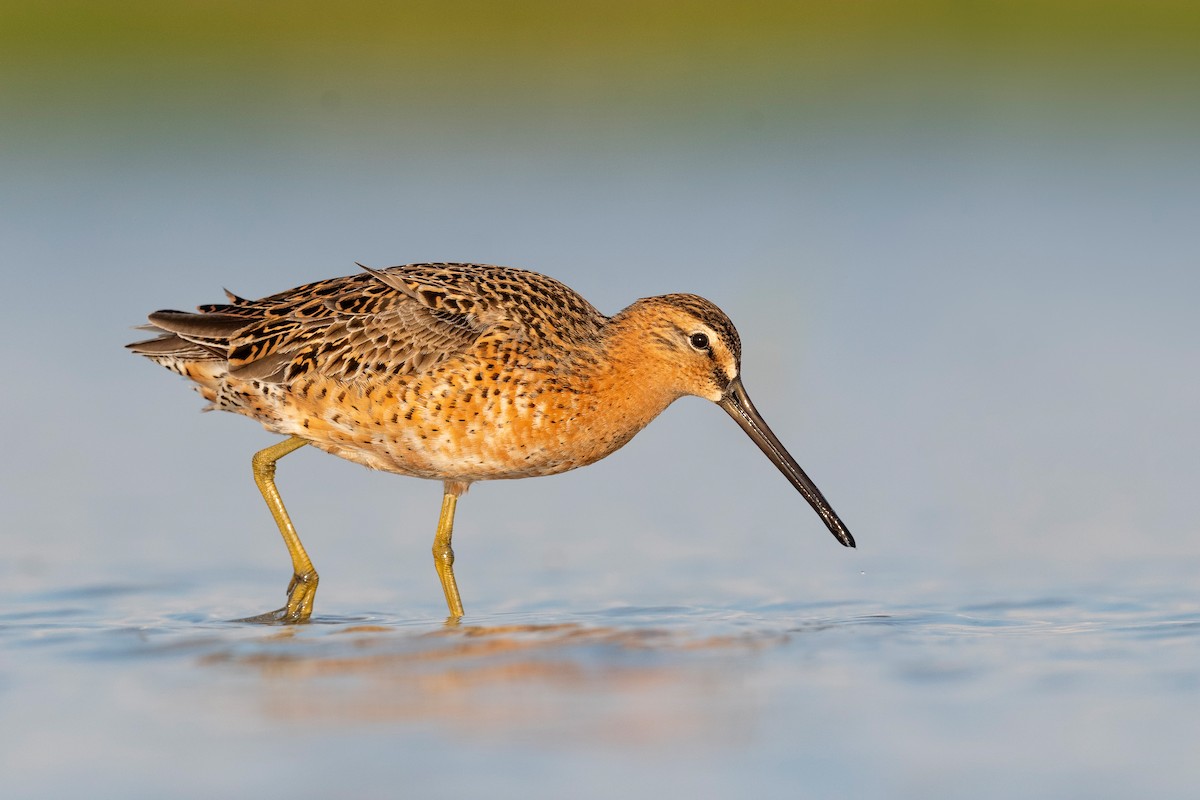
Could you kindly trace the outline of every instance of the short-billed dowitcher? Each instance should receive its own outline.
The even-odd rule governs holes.
[[[274,482],[276,460],[307,444],[375,469],[444,481],[444,496],[432,550],[452,619],[462,617],[463,609],[453,572],[452,525],[457,500],[474,481],[550,475],[590,464],[616,451],[676,399],[691,394],[709,399],[727,411],[811,505],[840,543],[853,548],[854,540],[828,502],[759,416],[740,380],[740,337],[728,317],[710,301],[687,293],[641,299],[609,318],[567,286],[535,272],[488,265],[437,263],[391,267],[313,283],[254,301],[226,292],[229,303],[200,306],[197,313],[166,310],[152,313],[147,327],[159,336],[127,347],[194,381],[211,408],[239,413],[288,438],[253,455],[253,476],[285,540],[294,567],[285,607],[254,619],[298,623],[311,616],[318,576],[290,520]]]

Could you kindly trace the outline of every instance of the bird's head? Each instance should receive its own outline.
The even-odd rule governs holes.
[[[738,332],[726,314],[710,301],[692,294],[671,294],[639,300],[613,318],[646,368],[639,379],[666,394],[669,399],[685,395],[699,396],[718,404],[733,418],[811,505],[838,541],[849,548],[855,546],[853,537],[821,493],[769,428],[750,400],[741,380],[741,341]]]

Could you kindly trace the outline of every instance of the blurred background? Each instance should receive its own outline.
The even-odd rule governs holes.
[[[477,487],[462,507],[462,576],[501,560],[510,576],[489,604],[547,579],[510,571],[565,569],[579,592],[662,601],[720,596],[722,581],[771,596],[873,592],[877,581],[1004,587],[1060,569],[1080,579],[1145,560],[1160,564],[1199,556],[1196,353],[1200,188],[1197,10],[1190,2],[1054,2],[448,3],[6,3],[0,13],[3,269],[10,383],[2,398],[9,457],[3,461],[6,581],[128,572],[141,557],[220,569],[281,556],[247,472],[249,454],[272,440],[249,421],[194,413],[202,403],[179,380],[120,350],[149,310],[217,301],[223,286],[252,297],[372,265],[456,259],[522,266],[560,278],[611,314],[638,297],[670,291],[700,292],[724,307],[744,334],[746,383],[762,410],[861,540],[858,554],[840,552],[802,501],[719,410],[686,399],[612,460],[571,476]],[[388,559],[408,577],[409,550],[424,561],[438,489],[302,452],[284,463],[281,481],[324,568]],[[620,560],[612,570],[586,566],[599,557]]]
[[[761,411],[858,537],[858,551],[846,551],[722,411],[698,399],[683,399],[618,454],[586,470],[538,480],[476,485],[458,508],[456,569],[469,612],[566,612],[619,605],[751,607],[791,601],[907,605],[1176,592],[1193,597],[1200,566],[1200,386],[1195,305],[1200,293],[1200,6],[1183,0],[604,2],[26,2],[0,4],[0,241],[7,382],[0,399],[6,457],[0,460],[0,580],[17,606],[75,586],[191,587],[170,606],[230,618],[276,606],[289,576],[285,552],[249,476],[249,456],[275,439],[244,418],[206,413],[182,380],[122,350],[148,312],[220,300],[222,287],[253,297],[357,269],[426,260],[478,261],[530,268],[563,280],[608,314],[643,296],[673,291],[702,293],[727,310],[743,335],[745,383]],[[441,488],[302,451],[280,463],[279,486],[323,579],[317,614],[381,609],[420,620],[445,613],[428,554]]]

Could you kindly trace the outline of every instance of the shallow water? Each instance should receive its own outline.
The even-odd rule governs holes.
[[[98,585],[4,598],[0,627],[3,774],[8,797],[69,797],[100,785],[107,796],[420,797],[651,797],[674,791],[686,796],[1063,797],[1190,797],[1199,778],[1200,602],[1179,595],[1030,596],[976,605],[893,606],[855,602],[793,603],[721,608],[620,606],[590,610],[530,610],[469,617],[457,626],[376,611],[346,616],[321,615],[305,626],[264,626],[216,619],[200,611],[224,591],[253,591],[241,585]],[[148,609],[191,605],[198,610],[148,615]]]

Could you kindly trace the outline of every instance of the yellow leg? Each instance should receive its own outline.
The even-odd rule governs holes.
[[[454,555],[451,545],[454,517],[457,499],[466,489],[466,484],[446,480],[444,496],[434,543],[432,550],[436,569],[442,585],[450,616],[449,622],[456,622],[465,614],[453,571]]]
[[[258,452],[251,459],[254,479],[283,537],[293,564],[293,575],[287,590],[288,598],[286,606],[276,611],[253,617],[246,621],[265,622],[299,623],[307,621],[311,615],[318,582],[318,575],[302,544],[290,519],[274,481],[277,460],[307,444],[306,440],[296,437],[292,437]]]

